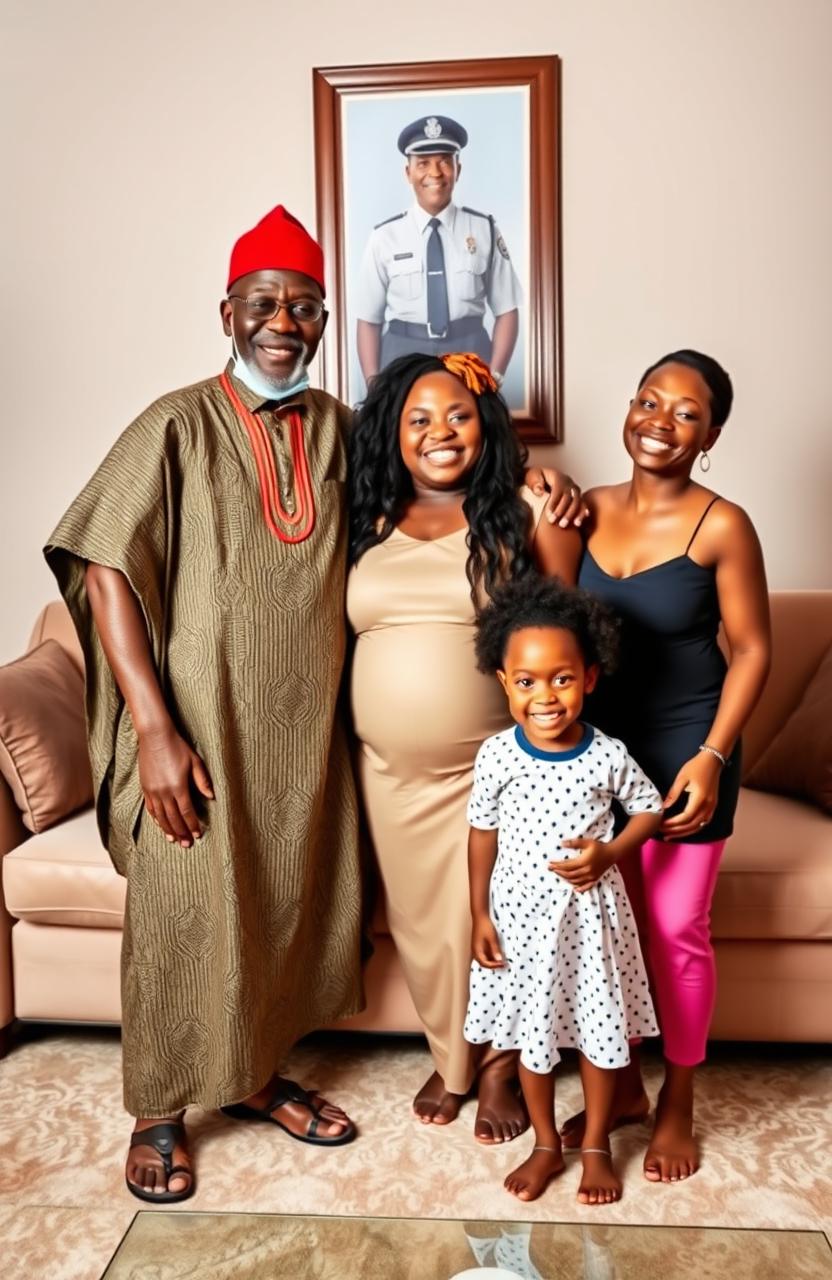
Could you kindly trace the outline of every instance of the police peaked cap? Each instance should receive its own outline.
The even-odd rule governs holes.
[[[451,118],[439,114],[420,118],[403,129],[398,138],[398,148],[403,155],[410,156],[416,154],[456,154],[468,143],[468,134],[464,127]]]

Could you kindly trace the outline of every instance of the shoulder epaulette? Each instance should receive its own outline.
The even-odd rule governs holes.
[[[470,214],[484,218],[493,223],[493,219],[492,215],[484,213],[466,206],[461,206],[462,210]]]
[[[406,217],[406,211],[393,216],[375,225],[374,229],[378,229],[383,226],[400,219]]]

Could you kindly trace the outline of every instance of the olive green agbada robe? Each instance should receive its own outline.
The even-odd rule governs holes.
[[[269,532],[262,513],[255,461],[245,431],[215,378],[161,398],[128,427],[56,529],[45,551],[77,627],[87,663],[87,713],[99,828],[116,868],[128,881],[122,967],[124,1102],[132,1115],[159,1116],[193,1103],[210,1108],[237,1101],[266,1083],[287,1048],[308,1031],[360,1008],[360,883],[355,796],[349,756],[337,706],[344,651],[345,498],[347,409],[324,392],[308,390],[298,397],[317,513],[315,531],[299,545],[282,544]],[[83,574],[88,560],[123,571],[141,603],[163,692],[182,734],[207,764],[217,799],[204,803],[206,834],[188,850],[169,843],[141,806],[136,734],[99,643],[86,596]],[[285,507],[293,484],[284,424],[268,409],[263,414],[275,452]],[[239,397],[254,411],[265,403],[235,379]]]

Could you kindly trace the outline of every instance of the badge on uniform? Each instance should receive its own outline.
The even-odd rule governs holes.
[[[502,235],[497,237],[496,244],[499,251],[505,259],[509,259],[509,252]]]
[[[476,251],[476,239],[472,236],[468,236],[465,241],[466,247],[469,253],[474,254]]]
[[[428,139],[434,140],[442,136],[442,127],[436,117],[430,117],[425,120],[424,133]]]

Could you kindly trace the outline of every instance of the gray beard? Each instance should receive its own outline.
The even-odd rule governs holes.
[[[256,382],[260,382],[276,391],[281,392],[293,386],[305,375],[309,359],[307,348],[305,344],[298,354],[297,360],[288,374],[281,376],[268,375],[257,365],[243,359],[238,353],[237,358],[244,366],[252,379]]]

